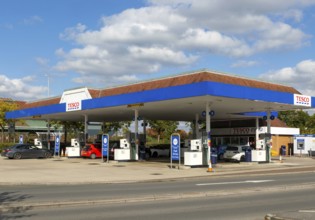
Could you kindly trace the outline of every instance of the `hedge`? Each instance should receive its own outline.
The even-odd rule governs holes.
[[[11,146],[17,143],[0,143],[0,151],[1,153],[3,149]]]

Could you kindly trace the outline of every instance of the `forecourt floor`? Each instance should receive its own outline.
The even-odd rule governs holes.
[[[213,176],[226,175],[238,175],[242,173],[257,175],[255,174],[270,172],[270,173],[279,172],[301,172],[304,170],[315,170],[315,159],[307,157],[287,157],[281,162],[275,157],[271,163],[265,163],[259,164],[255,162],[243,163],[219,163],[214,166],[214,172],[207,172],[207,167],[200,167],[192,168],[181,165],[178,170],[178,166],[171,169],[169,161],[156,161],[120,162],[110,161],[109,163],[103,162],[99,159],[92,160],[90,159],[58,157],[47,159],[25,159],[17,160],[0,157],[0,170],[1,176],[0,181],[0,185],[39,184],[75,184],[98,183],[112,183],[135,182],[165,180],[180,178],[187,178]],[[179,165],[174,162],[173,165]]]

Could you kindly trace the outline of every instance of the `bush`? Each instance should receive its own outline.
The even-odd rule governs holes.
[[[16,143],[0,143],[0,151],[1,153],[3,149],[11,146],[15,144]]]

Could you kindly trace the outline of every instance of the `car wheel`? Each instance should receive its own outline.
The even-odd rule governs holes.
[[[158,157],[158,153],[156,152],[155,151],[152,155],[153,158],[157,158]]]
[[[44,154],[44,158],[50,158],[52,156],[51,153],[47,152]]]
[[[240,161],[240,162],[244,162],[245,160],[245,156],[241,156]]]
[[[92,159],[96,159],[96,155],[95,154],[91,154],[90,158]]]
[[[21,153],[15,153],[13,156],[14,159],[21,159],[22,156]]]

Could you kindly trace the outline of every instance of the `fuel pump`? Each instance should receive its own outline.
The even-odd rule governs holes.
[[[71,145],[70,147],[66,147],[67,156],[70,157],[80,157],[81,155],[81,148],[80,143],[78,138],[75,138],[71,139]]]
[[[190,146],[188,151],[184,153],[184,165],[189,166],[195,166],[202,165],[203,163],[203,159],[202,144],[202,140],[200,139],[192,139],[194,140],[190,140]]]
[[[120,148],[118,148],[114,149],[114,160],[120,161],[123,160],[130,160],[131,158],[131,145],[128,139],[120,139]]]
[[[252,161],[263,162],[269,162],[268,152],[271,151],[266,149],[270,149],[269,142],[271,136],[265,133],[261,133],[263,134],[259,134],[259,138],[256,142],[256,149],[253,149],[251,152],[251,159]],[[268,139],[268,143],[267,141]]]
[[[42,142],[39,138],[35,138],[34,141],[34,145],[39,148],[43,148],[43,146]]]

